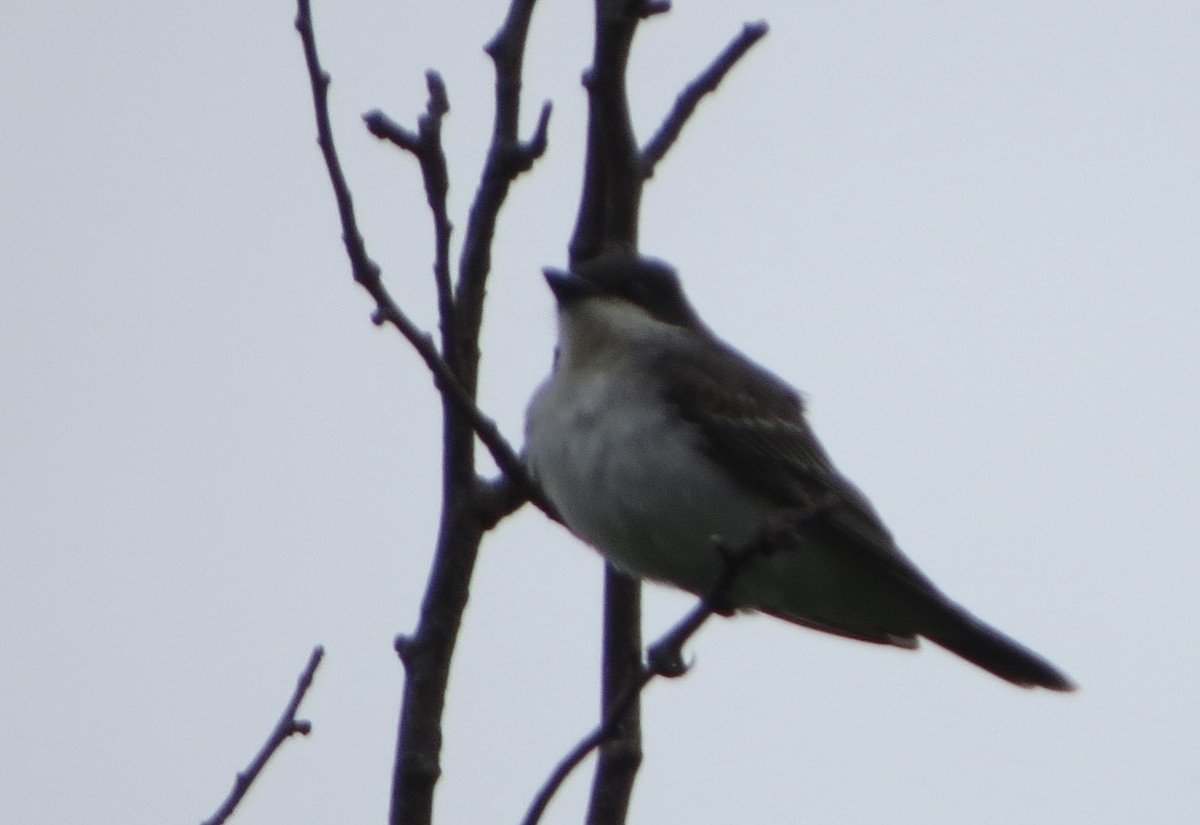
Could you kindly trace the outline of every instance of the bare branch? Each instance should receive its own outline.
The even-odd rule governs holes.
[[[438,390],[453,401],[474,432],[489,451],[499,468],[523,490],[526,498],[553,520],[561,521],[556,509],[529,474],[520,456],[500,432],[495,422],[479,410],[470,394],[439,355],[430,336],[418,330],[384,291],[384,303],[378,305],[372,321],[378,325],[390,323],[399,330],[423,359],[434,376],[434,382]]]
[[[548,145],[548,128],[550,116],[552,112],[552,105],[551,101],[545,101],[542,107],[534,134],[529,141],[520,143],[514,153],[513,163],[515,168],[518,172],[528,171],[532,167],[533,163],[543,155]]]
[[[312,682],[315,672],[323,657],[323,647],[317,645],[312,652],[306,666],[298,679],[296,688],[282,715],[263,746],[246,769],[237,774],[233,789],[213,816],[201,825],[220,825],[228,819],[270,759],[286,740],[295,734],[306,735],[311,731],[311,723],[307,720],[296,719],[296,713]]]
[[[436,71],[430,70],[426,74],[429,96],[425,113],[419,119],[419,130],[414,133],[391,120],[378,109],[363,116],[369,131],[411,153],[418,159],[430,209],[434,220],[435,240],[434,272],[442,337],[442,350],[447,361],[456,374],[461,373],[449,261],[452,225],[448,218],[447,205],[449,177],[441,136],[442,120],[450,108],[444,81]]]
[[[529,475],[516,451],[502,435],[495,423],[478,409],[473,397],[439,353],[430,336],[414,324],[393,299],[382,282],[380,268],[369,256],[356,222],[352,197],[334,145],[329,118],[327,98],[329,75],[321,67],[317,53],[308,0],[298,0],[299,12],[295,22],[303,43],[312,87],[319,145],[323,154],[338,206],[345,245],[355,279],[375,300],[376,308],[371,320],[378,325],[388,323],[395,327],[419,354],[433,375],[435,385],[452,399],[502,471],[511,476],[525,491],[530,501],[556,520],[558,515]],[[409,142],[413,148],[403,147],[421,156],[426,150],[426,138],[408,132],[382,115],[368,115],[372,131],[398,143]],[[431,107],[436,96],[431,80]]]
[[[677,678],[686,674],[689,668],[683,659],[682,648],[713,614],[731,615],[735,606],[730,601],[733,586],[741,572],[755,559],[786,550],[799,540],[799,527],[823,516],[840,505],[837,497],[830,495],[817,498],[806,506],[793,510],[774,522],[766,524],[755,538],[741,548],[732,548],[715,539],[715,549],[722,562],[722,569],[710,588],[684,617],[647,649],[644,663],[640,664],[635,675],[606,708],[601,724],[575,746],[559,763],[537,794],[523,821],[523,825],[535,825],[554,794],[574,768],[593,750],[602,746],[616,734],[623,719],[637,710],[637,699],[644,688],[657,676]]]
[[[623,699],[642,673],[642,637],[641,582],[607,563],[604,580],[604,613],[602,655],[603,663],[601,699],[601,720],[614,718],[607,737],[601,742],[594,772],[586,819],[587,825],[625,825],[634,783],[643,758],[641,726],[640,690]],[[609,709],[618,705],[624,710],[610,718]]]
[[[704,72],[700,75],[679,94],[671,111],[658,130],[642,151],[640,165],[643,180],[652,177],[656,166],[678,138],[683,128],[705,95],[714,92],[735,64],[760,40],[766,35],[769,29],[765,21],[745,24],[741,32],[733,39]]]
[[[549,103],[543,106],[536,131],[527,145],[519,141],[519,122],[524,54],[531,16],[536,0],[512,0],[505,21],[484,50],[493,60],[496,79],[495,94],[496,105],[491,144],[476,194],[468,216],[455,295],[459,325],[458,333],[464,341],[477,342],[482,322],[487,279],[491,269],[491,248],[498,217],[511,184],[520,173],[529,169],[536,158],[544,152],[550,112]],[[463,385],[474,392],[477,379],[476,363],[462,373]]]
[[[426,151],[421,136],[391,119],[380,110],[372,110],[364,115],[363,119],[369,131],[378,138],[387,140],[398,147],[419,157]]]
[[[643,180],[639,170],[639,155],[629,110],[626,77],[630,48],[638,23],[652,8],[643,0],[595,0],[594,54],[591,68],[583,75],[589,104],[586,160],[578,214],[569,245],[569,259],[573,266],[616,247],[636,251]],[[607,564],[605,568],[604,624],[601,705],[604,714],[640,674],[641,622],[641,584]],[[614,825],[624,822],[642,753],[638,693],[634,693],[627,708],[614,723],[601,744],[594,775],[587,817],[588,825]]]
[[[434,218],[435,238],[435,259],[434,270],[444,354],[457,375],[462,373],[456,331],[457,327],[450,272],[450,242],[452,227],[447,211],[449,176],[441,138],[441,123],[450,107],[444,82],[437,72],[430,70],[426,76],[429,95],[426,115],[419,119],[419,133],[428,150],[420,160],[428,201]]]
[[[642,185],[639,169],[639,156],[629,111],[626,72],[634,32],[646,8],[643,0],[595,0],[596,13],[595,46],[592,66],[584,75],[583,82],[588,92],[589,112],[587,156],[579,211],[569,250],[572,265],[592,258],[612,248],[636,250]]]
[[[591,752],[612,738],[628,715],[636,711],[637,700],[642,690],[656,677],[676,678],[686,674],[688,667],[683,661],[682,648],[712,615],[729,611],[729,596],[736,577],[754,558],[774,551],[783,533],[765,532],[761,537],[742,548],[734,550],[717,543],[717,549],[724,563],[720,574],[710,589],[682,619],[647,649],[645,660],[638,668],[634,678],[627,682],[605,710],[601,723],[572,749],[557,765],[536,796],[522,821],[522,825],[536,825],[550,801],[566,778]],[[801,514],[800,520],[820,512],[815,506],[811,513]]]
[[[322,68],[318,58],[312,24],[309,0],[298,0],[298,13],[294,24],[301,37],[313,95],[319,146],[322,152],[332,184],[343,230],[343,239],[352,267],[354,277],[379,303],[386,298],[380,279],[380,268],[367,254],[362,237],[357,228],[352,198],[334,146],[328,112],[328,89],[331,77]]]
[[[523,143],[518,136],[522,64],[534,0],[512,0],[506,20],[486,49],[496,65],[496,111],[490,148],[467,221],[457,281],[452,282],[448,258],[451,226],[446,213],[448,175],[441,140],[441,124],[450,104],[439,75],[428,72],[429,101],[415,133],[374,111],[365,116],[369,130],[418,157],[434,221],[437,247],[435,271],[442,331],[441,349],[407,317],[383,285],[380,269],[369,257],[354,217],[353,202],[333,144],[327,101],[329,78],[318,62],[308,0],[298,0],[297,19],[312,85],[319,143],[332,182],[354,278],[375,299],[374,323],[393,325],[425,361],[443,398],[445,451],[443,467],[444,498],[438,545],[416,632],[397,638],[396,649],[407,670],[393,785],[391,822],[425,824],[431,820],[433,788],[440,774],[441,718],[449,669],[481,535],[528,498],[554,518],[558,516],[527,473],[519,456],[475,403],[479,361],[478,341],[497,219],[512,182],[545,152],[551,107],[544,104],[531,138]],[[639,153],[629,115],[625,76],[632,36],[640,19],[666,11],[670,4],[656,0],[596,0],[596,53],[587,81],[590,107],[588,159],[579,217],[569,250],[573,264],[614,246],[636,249],[642,186],[700,101],[764,32],[750,27],[684,94],[646,151]],[[637,582],[610,569],[606,574],[605,654],[602,728],[574,761],[555,772],[563,778],[592,748],[601,747],[588,821],[592,824],[623,822],[641,753],[638,708],[639,691],[656,675],[678,675],[684,671],[678,649],[718,606],[707,596],[678,631],[650,649],[642,665],[640,650],[640,590]],[[504,475],[498,480],[482,480],[474,469],[474,437],[484,442]],[[555,784],[541,795],[543,807],[554,792]]]
[[[444,84],[434,71],[426,74],[430,99],[414,133],[374,111],[365,116],[370,131],[417,156],[434,219],[437,249],[435,271],[442,336],[440,353],[430,336],[415,326],[382,285],[380,269],[368,256],[356,224],[351,196],[333,144],[327,101],[329,79],[318,60],[308,0],[298,0],[297,19],[312,87],[319,142],[337,199],[347,251],[356,280],[375,299],[374,323],[393,325],[424,360],[441,395],[443,410],[443,497],[438,538],[415,632],[396,639],[396,650],[405,666],[406,676],[398,729],[389,817],[393,825],[430,825],[434,790],[441,773],[442,717],[450,668],[482,534],[527,498],[557,519],[556,514],[527,473],[521,459],[475,403],[479,360],[479,337],[491,245],[498,215],[512,181],[545,152],[551,108],[544,105],[532,138],[524,144],[517,137],[523,53],[534,0],[512,0],[507,19],[488,49],[496,64],[496,113],[491,145],[467,224],[457,285],[452,285],[449,263],[450,224],[445,210],[449,181],[441,139],[441,123],[450,106]],[[475,438],[485,443],[507,480],[497,486],[480,478],[475,469]]]
[[[639,16],[644,19],[671,11],[673,5],[667,0],[641,0],[641,4],[637,11]]]

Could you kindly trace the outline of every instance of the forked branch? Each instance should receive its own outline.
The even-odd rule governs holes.
[[[769,28],[765,20],[746,24],[742,30],[700,75],[679,94],[671,111],[657,131],[641,151],[641,174],[644,180],[652,177],[656,166],[674,144],[703,97],[716,91],[719,85],[740,59],[760,40],[768,33]]]
[[[448,363],[456,375],[461,375],[449,257],[452,227],[447,210],[449,176],[441,138],[442,121],[450,108],[446,87],[439,74],[431,69],[426,74],[429,97],[425,113],[419,118],[417,131],[413,132],[391,120],[378,109],[368,113],[364,117],[368,130],[377,137],[385,139],[413,154],[419,163],[430,209],[434,223],[435,245],[434,276],[442,335],[442,350]]]
[[[522,821],[522,825],[537,825],[548,804],[571,772],[593,751],[614,735],[646,686],[656,677],[676,678],[685,674],[689,668],[683,661],[682,648],[714,613],[728,613],[731,589],[739,573],[755,558],[774,551],[782,533],[767,534],[743,548],[731,549],[718,542],[716,548],[723,562],[721,573],[710,589],[682,619],[647,649],[645,659],[634,676],[605,710],[601,723],[575,746],[557,765],[539,791]]]
[[[479,357],[478,341],[494,225],[512,180],[545,150],[549,108],[544,108],[532,140],[521,144],[516,135],[520,96],[520,63],[533,0],[513,0],[508,18],[493,44],[504,59],[497,59],[497,111],[492,143],[468,220],[458,282],[452,282],[449,258],[450,225],[445,206],[449,182],[441,140],[442,119],[449,106],[445,88],[437,74],[428,73],[429,103],[415,133],[374,112],[366,117],[372,131],[418,156],[434,220],[437,247],[434,267],[442,335],[441,352],[430,337],[413,323],[383,285],[379,266],[369,257],[355,219],[352,198],[334,146],[327,102],[329,79],[318,58],[308,0],[298,0],[296,27],[300,34],[312,89],[319,144],[337,201],[345,245],[355,279],[375,299],[374,323],[393,325],[424,360],[442,397],[443,419],[442,507],[438,539],[416,629],[396,644],[406,669],[393,774],[390,819],[393,825],[430,825],[432,818],[434,789],[441,772],[441,721],[450,669],[482,534],[527,498],[556,518],[552,508],[530,478],[516,452],[475,404]],[[476,437],[485,444],[508,481],[502,490],[477,475],[474,444]]]
[[[452,399],[502,471],[514,481],[530,501],[557,521],[557,514],[528,474],[516,451],[500,432],[494,421],[480,411],[473,397],[435,345],[431,336],[416,325],[394,300],[382,282],[381,269],[369,255],[357,224],[352,196],[334,144],[328,109],[329,75],[320,64],[311,17],[309,0],[298,0],[298,12],[295,24],[302,40],[312,92],[319,145],[335,195],[346,250],[354,278],[377,304],[371,320],[377,325],[390,324],[405,338],[426,364],[438,389]],[[434,82],[431,78],[431,104],[425,120],[429,125],[424,133],[408,131],[376,112],[367,115],[369,128],[417,155],[423,166],[438,164],[425,158],[442,155],[437,134],[431,122],[445,110],[435,104]],[[444,218],[444,189],[439,198],[431,194],[431,203],[439,199],[443,216],[439,223],[444,221],[446,252],[442,253],[443,241],[439,235],[436,269],[442,272],[448,252],[449,220]],[[449,295],[447,268],[445,275],[438,275],[439,301],[451,305],[442,294]],[[442,315],[443,330],[447,327],[446,315]],[[427,176],[427,193],[432,187]],[[444,171],[444,156],[440,165]]]
[[[201,825],[220,825],[228,819],[270,759],[288,738],[295,734],[306,735],[311,731],[311,722],[296,717],[299,706],[311,685],[315,672],[323,657],[323,647],[317,646],[312,652],[306,666],[298,679],[296,687],[282,715],[264,744],[247,769],[237,774],[233,789],[215,813]]]

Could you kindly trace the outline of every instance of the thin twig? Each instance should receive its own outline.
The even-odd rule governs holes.
[[[502,435],[495,423],[478,409],[472,395],[462,384],[438,351],[429,334],[417,327],[394,301],[382,283],[380,267],[368,256],[363,238],[357,227],[352,197],[334,145],[327,101],[330,78],[319,63],[308,0],[298,0],[298,12],[295,25],[302,39],[312,90],[319,143],[333,188],[343,230],[343,237],[354,278],[374,299],[376,307],[372,320],[378,325],[389,323],[396,328],[417,352],[433,375],[435,385],[453,399],[502,471],[511,476],[526,490],[529,500],[553,518],[557,518],[556,512],[529,475],[516,451]]]
[[[682,130],[704,96],[714,92],[735,64],[760,40],[767,34],[769,27],[765,21],[745,24],[742,30],[704,71],[677,96],[674,106],[656,133],[641,152],[641,173],[643,180],[651,177],[657,164],[665,155],[678,138]]]
[[[553,109],[551,101],[545,101],[540,112],[537,125],[532,136],[529,141],[518,143],[513,155],[512,164],[517,173],[527,171],[532,168],[533,163],[543,155],[548,145],[548,129],[550,117]]]
[[[377,137],[387,140],[417,157],[434,224],[435,240],[434,274],[442,335],[442,350],[447,361],[456,374],[461,374],[449,259],[452,225],[448,217],[447,204],[449,177],[441,136],[442,121],[450,106],[444,81],[436,71],[430,70],[425,73],[429,95],[425,112],[419,119],[417,132],[412,132],[389,118],[377,109],[363,115],[368,130]]]
[[[487,156],[467,219],[455,292],[455,302],[458,310],[459,334],[464,341],[478,342],[483,316],[487,280],[491,270],[491,249],[499,213],[512,183],[520,173],[528,170],[545,149],[551,108],[548,102],[543,105],[533,137],[526,143],[520,142],[519,135],[523,63],[530,20],[536,0],[512,0],[506,18],[497,32],[484,48],[493,61],[495,76],[495,112],[492,135]],[[474,390],[477,380],[477,363],[463,372],[462,381],[468,389]]]
[[[237,774],[233,788],[228,796],[212,817],[204,821],[201,825],[220,825],[228,819],[270,759],[288,738],[295,734],[307,735],[311,730],[311,723],[307,720],[296,719],[296,713],[312,682],[315,672],[323,657],[323,647],[317,645],[312,652],[305,668],[298,679],[296,688],[282,715],[263,746],[246,769]]]
[[[755,556],[774,551],[774,543],[768,535],[739,550],[730,550],[718,544],[717,549],[724,563],[721,573],[711,588],[682,619],[647,649],[645,660],[634,676],[605,711],[601,723],[564,756],[539,790],[522,821],[522,825],[537,825],[549,802],[572,771],[593,751],[613,735],[646,686],[656,677],[676,678],[686,673],[687,665],[683,662],[682,648],[713,614],[727,610],[730,591],[737,576]]]
[[[638,15],[643,19],[662,14],[668,13],[672,8],[672,4],[667,0],[643,0],[640,7],[637,11]]]
[[[369,131],[378,138],[387,140],[402,149],[411,153],[419,158],[425,153],[426,148],[420,135],[393,120],[380,110],[373,110],[363,115],[363,119]]]

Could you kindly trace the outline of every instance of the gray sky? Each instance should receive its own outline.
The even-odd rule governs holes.
[[[846,642],[755,616],[710,623],[689,648],[697,666],[684,680],[653,685],[645,697],[646,751],[630,822],[1065,823],[1188,822],[1200,808],[1197,624],[1200,265],[1200,7],[1193,3],[681,3],[641,32],[631,74],[636,123],[646,137],[681,87],[748,20],[766,18],[773,31],[697,116],[646,192],[643,248],[678,264],[697,307],[721,334],[806,392],[816,428],[840,467],[868,493],[908,553],[954,598],[1056,662],[1083,685],[1073,697],[1018,691],[927,644],[917,655]],[[316,149],[309,96],[290,3],[99,4],[8,2],[0,13],[0,701],[0,822],[195,822],[212,812],[275,721],[313,644],[329,651],[304,710],[315,732],[284,747],[234,821],[335,823],[384,821],[402,673],[389,645],[413,624],[437,520],[438,402],[424,369],[397,335],[369,324],[370,300],[350,281],[328,183]],[[595,719],[601,566],[597,556],[534,512],[521,512],[485,542],[452,682],[438,814],[443,823],[516,821],[548,770]],[[358,115],[377,106],[410,125],[424,104],[423,69],[443,71],[454,108],[446,123],[455,225],[462,228],[488,132],[492,72],[479,47],[500,23],[504,3],[346,1],[315,4],[338,138],[370,248],[406,309],[432,327],[430,223],[414,162],[368,136]],[[482,404],[518,442],[524,402],[550,365],[553,308],[537,269],[563,263],[578,190],[590,3],[542,0],[535,17],[527,74],[526,133],[543,98],[555,100],[549,155],[516,186],[501,220],[486,328]],[[687,610],[691,599],[655,587],[647,593],[648,630],[659,630]],[[551,807],[547,822],[579,822],[588,770]]]

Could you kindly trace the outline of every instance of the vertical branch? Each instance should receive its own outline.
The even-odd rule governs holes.
[[[445,360],[457,375],[459,369],[454,319],[455,313],[449,263],[450,241],[453,228],[447,213],[449,178],[441,137],[442,121],[450,109],[448,94],[443,80],[437,72],[430,70],[425,74],[429,96],[425,113],[418,118],[418,129],[415,133],[389,120],[382,112],[375,110],[364,115],[364,122],[371,133],[413,154],[420,164],[424,186],[434,225],[435,243],[434,276]]]
[[[621,701],[641,678],[641,583],[606,564],[604,598],[603,668],[601,702],[603,720],[609,731],[599,748],[586,821],[587,825],[620,825],[625,822],[635,779],[643,757],[641,737],[640,696],[636,694],[626,704]]]
[[[397,639],[396,649],[405,665],[407,677],[402,704],[392,790],[391,824],[396,825],[430,825],[434,786],[440,775],[441,724],[450,667],[482,535],[493,523],[491,516],[494,506],[475,468],[475,435],[470,416],[450,393],[443,391],[443,505],[436,553],[415,634]],[[505,23],[487,48],[496,63],[496,107],[492,141],[468,219],[458,281],[451,301],[452,317],[442,313],[441,324],[453,346],[455,375],[471,401],[475,401],[478,379],[479,339],[492,242],[497,218],[513,180],[545,151],[550,105],[545,104],[534,136],[527,145],[519,142],[517,135],[523,55],[534,0],[513,0]]]
[[[503,496],[505,509],[498,509],[496,492],[476,475],[474,446],[478,434],[522,494],[552,512],[534,488],[515,453],[475,405],[479,354],[478,341],[490,247],[496,219],[512,181],[544,152],[550,111],[544,107],[533,138],[524,145],[516,140],[522,54],[533,0],[513,0],[508,19],[488,50],[504,56],[497,60],[497,114],[492,146],[472,210],[464,246],[464,260],[457,291],[451,289],[448,253],[451,226],[445,208],[448,177],[440,140],[441,119],[449,107],[447,94],[436,72],[427,75],[431,100],[415,134],[376,112],[366,117],[370,130],[418,157],[435,222],[435,276],[443,341],[442,353],[408,318],[384,286],[379,266],[370,259],[355,220],[352,198],[333,143],[327,97],[330,80],[319,61],[308,0],[298,0],[296,27],[301,36],[312,90],[319,143],[335,194],[346,248],[356,280],[376,299],[375,323],[394,325],[421,356],[434,375],[443,403],[443,502],[437,544],[415,632],[397,638],[395,646],[406,670],[394,768],[390,820],[395,825],[427,825],[431,824],[434,788],[441,772],[442,718],[449,673],[482,534],[519,503],[512,493]]]
[[[442,742],[441,722],[450,667],[469,590],[469,585],[483,531],[470,506],[469,488],[447,482],[436,550],[416,629],[412,635],[397,637],[395,648],[405,667],[406,677],[401,709],[393,776],[390,822],[394,825],[431,825],[434,785],[441,776],[440,757]],[[447,432],[447,442],[461,443],[461,434]]]
[[[572,265],[595,257],[610,247],[636,248],[642,177],[638,172],[638,151],[630,116],[625,78],[632,41],[640,18],[628,0],[595,0],[595,39],[592,67],[585,73],[584,84],[587,89],[589,108],[588,142],[583,189],[578,216],[569,251]]]
[[[442,350],[446,360],[457,375],[461,375],[461,360],[459,355],[450,269],[450,241],[453,228],[447,213],[447,199],[449,187],[449,176],[441,140],[441,130],[443,119],[450,109],[447,91],[441,76],[432,70],[426,73],[429,98],[426,114],[419,119],[419,134],[422,144],[427,150],[419,155],[428,200],[434,221],[435,239],[434,273],[442,338]]]
[[[681,94],[677,105],[644,154],[639,151],[631,121],[626,78],[629,54],[640,19],[669,10],[669,3],[646,0],[595,0],[596,29],[593,65],[584,77],[589,103],[588,141],[582,194],[576,224],[568,252],[572,266],[613,249],[637,250],[640,206],[644,182],[680,132],[701,98],[714,90],[731,68],[766,31],[765,24],[751,24],[700,78]],[[645,683],[641,657],[641,584],[608,566],[605,575],[602,707],[604,737],[600,741],[587,820],[588,825],[619,825],[625,821],[632,789],[641,761],[640,704],[635,687]]]
[[[651,12],[647,5],[627,0],[595,0],[595,40],[593,64],[584,79],[589,101],[588,141],[583,187],[576,225],[568,251],[573,265],[596,256],[613,247],[636,249],[643,177],[640,172],[640,159],[630,116],[625,78],[632,40],[641,17]],[[641,641],[641,584],[608,565],[605,571],[605,592],[601,714],[609,713],[640,673]],[[641,762],[640,704],[636,695],[619,719],[614,719],[599,750],[587,819],[588,825],[617,825],[624,822],[636,774]]]
[[[468,356],[465,360],[470,366],[460,377],[473,394],[477,382],[478,338],[482,321],[487,278],[491,268],[491,248],[498,216],[512,181],[545,151],[551,106],[549,102],[544,103],[533,137],[524,144],[518,137],[523,61],[531,15],[536,0],[512,0],[506,20],[484,49],[493,61],[496,76],[495,89],[496,106],[491,142],[477,193],[469,213],[460,263],[460,273],[455,295],[458,312],[458,335]]]

